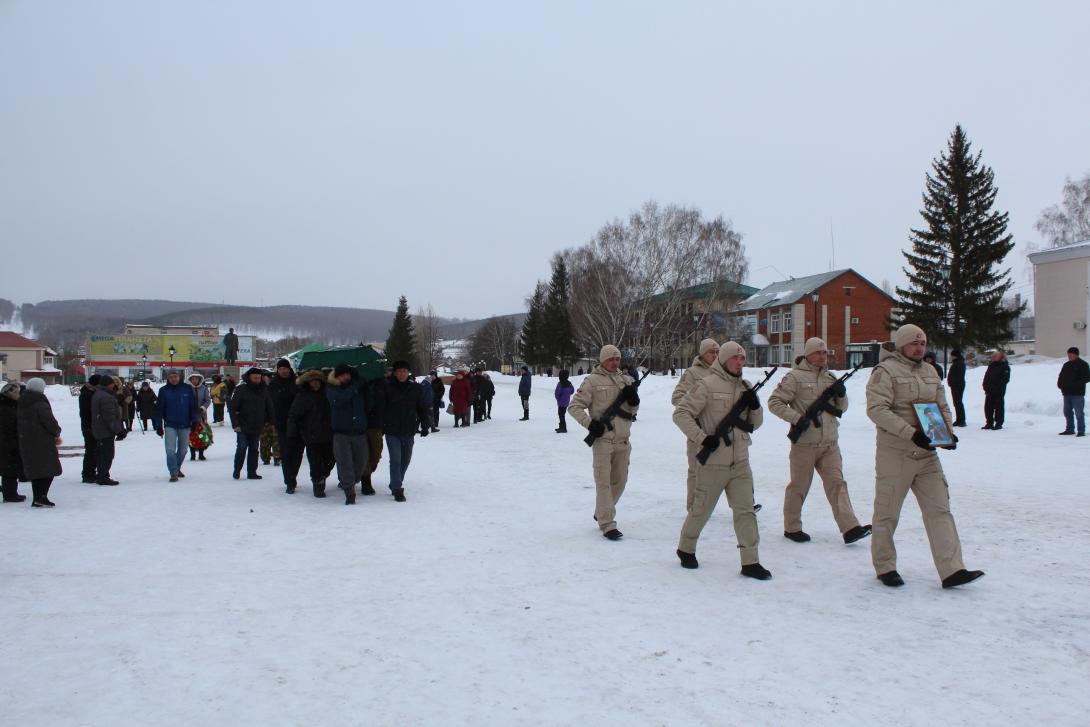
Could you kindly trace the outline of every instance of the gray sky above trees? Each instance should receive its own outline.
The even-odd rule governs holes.
[[[1020,3],[583,3],[129,2],[59,3],[0,1],[0,234],[6,255],[0,296],[23,302],[72,297],[159,297],[245,304],[304,303],[393,309],[403,292],[413,308],[431,302],[440,316],[476,316],[519,311],[556,250],[587,242],[602,224],[651,200],[699,206],[708,218],[723,213],[744,236],[755,286],[785,275],[801,276],[829,269],[831,219],[838,267],[853,266],[874,280],[898,283],[910,226],[916,226],[925,174],[958,121],[996,174],[999,208],[1008,210],[1018,247],[1009,261],[1021,280],[1024,244],[1040,240],[1033,226],[1042,208],[1060,201],[1064,178],[1090,171],[1090,84],[1086,83],[1085,29],[1090,26],[1090,2]]]

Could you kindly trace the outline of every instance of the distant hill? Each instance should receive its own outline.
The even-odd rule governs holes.
[[[19,306],[0,298],[0,328],[16,328],[55,348],[79,346],[90,332],[119,331],[126,323],[156,325],[201,325],[229,327],[267,339],[275,340],[291,336],[335,344],[385,340],[394,316],[393,311],[339,307],[288,305],[260,307],[163,300],[109,299],[51,300]],[[486,320],[440,319],[440,331],[444,338],[458,339],[468,337]],[[511,316],[520,327],[525,313]]]

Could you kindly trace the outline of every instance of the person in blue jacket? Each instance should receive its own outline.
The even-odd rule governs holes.
[[[159,389],[157,406],[153,421],[156,433],[163,438],[166,452],[166,460],[171,482],[176,482],[184,475],[181,470],[189,443],[190,428],[202,418],[193,386],[180,380],[179,371],[171,370],[167,376],[167,383]]]
[[[325,392],[329,402],[333,435],[333,449],[340,489],[344,491],[347,505],[355,504],[355,484],[363,479],[369,460],[369,448],[367,436],[368,422],[364,390],[369,386],[368,382],[361,380],[355,369],[343,363],[338,365],[328,377]]]
[[[529,399],[531,392],[532,384],[531,375],[527,367],[523,366],[521,369],[521,376],[518,391],[522,404],[524,414],[520,421],[524,421],[529,420]]]

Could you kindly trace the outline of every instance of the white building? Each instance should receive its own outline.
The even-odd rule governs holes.
[[[1070,346],[1077,346],[1085,356],[1090,348],[1090,244],[1089,240],[1074,245],[1046,250],[1028,255],[1034,267],[1034,305],[1036,341],[1035,350],[1038,355],[1062,357]]]

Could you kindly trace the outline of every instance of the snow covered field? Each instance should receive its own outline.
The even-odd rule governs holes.
[[[118,446],[115,489],[79,484],[79,459],[69,459],[50,496],[58,505],[52,512],[11,504],[0,506],[5,551],[0,568],[0,723],[7,725],[1024,725],[1085,725],[1090,717],[1090,571],[1090,438],[1057,437],[1063,427],[1055,361],[1014,366],[1003,432],[981,432],[982,368],[969,372],[969,423],[957,452],[942,452],[967,567],[985,569],[987,577],[963,589],[941,590],[914,499],[907,499],[897,538],[904,589],[887,589],[874,578],[867,541],[843,546],[817,481],[803,515],[814,542],[798,545],[782,538],[782,492],[787,478],[787,425],[769,415],[752,448],[764,564],[775,576],[769,583],[742,578],[725,500],[703,533],[698,571],[680,569],[674,551],[684,513],[685,451],[667,400],[676,379],[650,377],[643,387],[628,489],[617,510],[622,542],[605,541],[595,528],[589,451],[577,426],[566,436],[555,434],[554,379],[535,378],[530,422],[521,422],[514,378],[493,375],[498,390],[493,421],[456,432],[445,415],[441,432],[418,442],[402,505],[388,495],[385,457],[375,480],[380,493],[348,508],[335,488],[327,499],[284,494],[276,469],[263,467],[264,481],[231,480],[232,437],[222,428],[206,462],[187,463],[185,481],[168,484],[161,439],[136,432]],[[875,435],[863,407],[864,371],[849,383],[852,404],[842,427],[845,472],[859,519],[871,521]],[[63,386],[48,391],[68,444],[80,442],[76,401]]]

